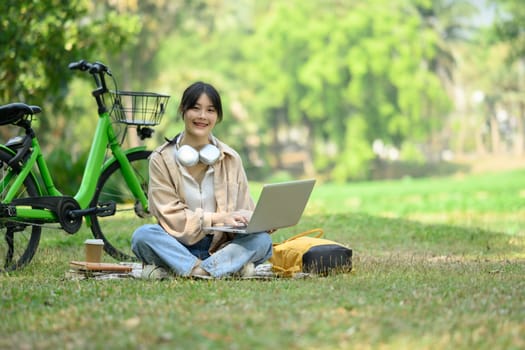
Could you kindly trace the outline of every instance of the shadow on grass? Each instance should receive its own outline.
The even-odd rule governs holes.
[[[272,237],[274,242],[280,242],[300,232],[319,227],[324,230],[324,237],[344,244],[353,249],[355,259],[368,259],[383,258],[399,260],[408,259],[441,260],[454,259],[486,259],[490,260],[525,259],[525,237],[509,235],[501,232],[442,224],[428,224],[404,219],[388,218],[359,213],[340,213],[329,215],[304,215],[297,226],[278,230]],[[33,261],[25,268],[30,270],[42,268],[39,263],[55,266],[66,266],[69,260],[82,260],[84,252],[83,240],[93,237],[87,229],[84,229],[72,236],[54,232],[45,232],[42,236],[41,243]],[[116,262],[105,253],[104,258],[106,262]]]
[[[343,214],[307,216],[302,218],[299,225],[290,229],[277,231],[274,235],[274,241],[280,241],[294,234],[313,228],[319,227],[323,229],[325,238],[343,243],[351,247],[357,254],[374,255],[385,255],[400,254],[434,256],[461,256],[467,258],[487,258],[496,259],[525,258],[525,236],[510,236],[504,233],[477,228],[472,228],[442,224],[429,224],[403,219],[387,218],[358,213]]]

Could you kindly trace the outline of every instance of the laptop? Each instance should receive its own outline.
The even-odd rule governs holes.
[[[297,224],[303,213],[315,183],[315,179],[303,180],[284,182],[264,185],[257,203],[249,223],[245,226],[233,226],[221,225],[203,228],[206,230],[210,230],[235,233],[240,234],[248,234],[292,226]]]

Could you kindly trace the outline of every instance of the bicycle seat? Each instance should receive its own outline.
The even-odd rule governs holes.
[[[26,115],[32,115],[37,114],[41,112],[41,108],[38,106],[31,106],[20,102],[16,102],[18,103],[13,103],[0,106],[0,125],[12,124],[15,123],[21,119]]]

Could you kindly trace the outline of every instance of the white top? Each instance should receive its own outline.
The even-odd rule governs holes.
[[[204,212],[216,212],[216,203],[214,191],[214,167],[209,166],[200,185],[189,173],[186,168],[177,162],[181,170],[183,177],[183,184],[186,203],[191,211],[195,211],[196,208],[202,208]]]

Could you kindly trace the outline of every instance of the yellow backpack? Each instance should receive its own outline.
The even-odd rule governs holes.
[[[273,254],[269,261],[272,265],[272,269],[275,274],[282,277],[293,277],[294,274],[303,272],[316,274],[325,275],[331,272],[349,272],[352,268],[352,250],[339,243],[329,240],[321,238],[324,233],[322,229],[316,228],[296,235],[280,243],[273,243]],[[312,234],[314,237],[307,237]]]

